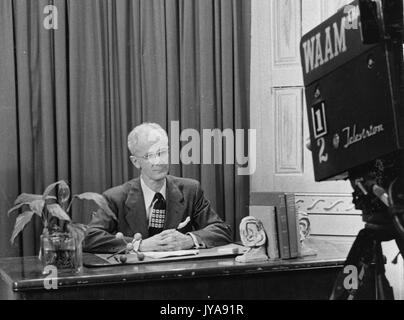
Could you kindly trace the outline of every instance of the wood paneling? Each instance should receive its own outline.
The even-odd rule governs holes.
[[[321,214],[310,214],[311,230],[311,234],[314,236],[352,236],[356,237],[363,226],[361,216],[357,216],[336,214],[323,215]]]
[[[283,0],[281,1],[271,1],[271,37],[274,41],[271,41],[272,60],[271,71],[272,75],[273,87],[279,87],[288,86],[292,83],[301,86],[303,82],[300,70],[300,53],[301,25],[301,2],[294,0]]]
[[[276,174],[303,174],[303,150],[302,105],[302,92],[301,88],[290,88],[286,89],[274,89],[275,107],[275,144]]]
[[[274,67],[281,67],[285,65],[289,67],[292,65],[300,65],[299,43],[301,35],[300,10],[300,2],[295,0],[284,0],[282,1],[275,1],[273,9],[273,23],[274,37],[275,41],[273,42],[274,62]]]

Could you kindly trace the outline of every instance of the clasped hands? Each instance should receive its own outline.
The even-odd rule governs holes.
[[[141,245],[140,243],[139,251],[143,252],[158,251],[169,251],[186,250],[194,248],[194,241],[190,235],[186,235],[174,229],[171,230],[166,230],[152,237],[142,240]]]

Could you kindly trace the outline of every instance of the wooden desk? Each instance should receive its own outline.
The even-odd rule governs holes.
[[[317,256],[284,261],[272,261],[267,263],[245,264],[236,263],[233,258],[198,260],[138,265],[127,265],[92,269],[86,268],[79,274],[58,275],[58,290],[45,290],[41,263],[36,257],[11,258],[0,259],[0,299],[114,299],[193,300],[224,299],[228,300],[293,299],[328,299],[335,279],[343,264],[349,249],[349,245],[312,240],[308,244],[318,252]]]

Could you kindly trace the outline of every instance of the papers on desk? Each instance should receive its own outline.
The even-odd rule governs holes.
[[[180,251],[164,252],[144,252],[144,255],[148,258],[157,259],[161,259],[174,257],[191,256],[197,255],[199,254],[199,250],[178,250]]]
[[[180,251],[164,252],[143,252],[146,258],[159,259],[178,257],[195,256],[200,254],[200,250],[178,250]],[[246,248],[235,245],[229,245],[221,247],[212,249],[209,251],[216,251],[218,256],[236,255],[243,254]],[[207,249],[202,251],[208,251]]]
[[[127,260],[126,265],[131,264],[136,265],[152,263],[157,263],[198,259],[215,258],[231,257],[242,254],[247,249],[242,246],[235,244],[230,244],[225,246],[210,249],[190,250],[185,250],[169,252],[143,252],[145,255],[145,259],[141,261],[138,258],[136,254],[131,254],[127,255]],[[110,254],[99,254],[93,255],[89,254],[86,258],[85,265],[87,267],[98,267],[116,265],[125,265],[120,262],[118,255],[111,259]]]
[[[247,248],[239,246],[238,246],[228,245],[230,246],[226,246],[218,248],[217,249],[218,254],[220,254],[224,256],[229,255],[240,255],[244,254],[247,250]]]

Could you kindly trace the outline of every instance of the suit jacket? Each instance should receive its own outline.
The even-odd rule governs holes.
[[[116,216],[117,221],[108,216],[102,209],[98,210],[89,224],[84,242],[84,251],[99,253],[113,253],[125,247],[123,241],[115,238],[116,232],[122,232],[128,242],[132,242],[134,234],[141,233],[144,239],[148,238],[148,226],[143,194],[139,177],[122,185],[106,191],[103,195],[108,202],[109,206]],[[167,192],[166,196],[167,210],[164,230],[175,229],[188,217],[192,218],[191,222],[179,232],[185,233],[192,232],[199,241],[204,243],[209,248],[224,245],[232,242],[231,229],[222,220],[211,207],[210,202],[205,198],[199,182],[194,180],[167,176]]]

